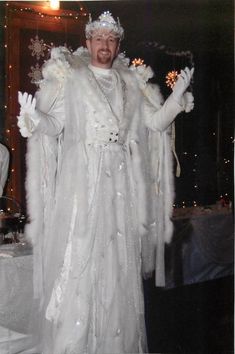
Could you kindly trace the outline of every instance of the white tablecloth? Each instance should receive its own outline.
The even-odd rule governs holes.
[[[167,267],[166,278],[167,288],[212,280],[228,276],[233,274],[234,239],[233,220],[233,216],[232,211],[227,209],[219,210],[208,209],[199,213],[186,213],[182,216],[174,219],[175,229],[172,242],[166,248],[166,269]]]
[[[0,245],[0,354],[33,353],[33,351],[26,351],[32,347],[31,338],[29,334],[30,318],[30,311],[32,310],[33,302],[33,294],[32,271],[33,260],[30,248],[25,244]]]

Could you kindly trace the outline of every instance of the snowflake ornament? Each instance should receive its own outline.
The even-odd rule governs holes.
[[[43,39],[40,40],[37,34],[35,37],[35,39],[30,38],[31,44],[27,47],[32,51],[31,55],[36,57],[38,61],[40,58],[45,56],[44,51],[48,49],[47,48],[46,44],[45,44]]]
[[[42,79],[42,72],[41,68],[38,63],[37,63],[35,67],[31,66],[31,72],[27,74],[29,75],[28,76],[32,79],[31,80],[30,82],[34,84],[38,84]]]

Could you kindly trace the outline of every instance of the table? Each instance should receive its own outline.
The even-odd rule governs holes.
[[[175,228],[172,242],[166,246],[166,287],[169,288],[211,280],[233,274],[233,257],[234,243],[233,220],[233,215],[231,210],[226,208],[218,209],[212,207],[206,209],[201,208],[194,211],[193,208],[185,212],[181,210],[173,219]]]
[[[32,274],[33,268],[32,249],[25,243],[19,243],[15,244],[5,244],[0,246],[0,330],[0,354],[6,354],[25,353],[28,348],[32,347],[30,332],[30,311],[32,310],[33,302],[33,289]]]

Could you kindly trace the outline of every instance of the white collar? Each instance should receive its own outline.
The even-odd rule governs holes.
[[[111,67],[110,69],[102,68],[97,67],[91,64],[88,65],[88,66],[90,70],[92,70],[93,73],[97,75],[103,75],[107,76],[112,74],[113,69]]]

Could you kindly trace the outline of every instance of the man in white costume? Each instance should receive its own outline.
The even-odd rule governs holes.
[[[2,196],[3,192],[6,182],[8,176],[9,168],[9,152],[7,148],[2,144],[0,144],[0,197]]]
[[[186,92],[194,71],[187,68],[182,71],[172,93],[164,104],[157,87],[146,84],[153,72],[144,66],[139,68],[128,67],[128,61],[122,54],[118,54],[120,42],[123,36],[123,29],[109,12],[105,12],[95,21],[90,20],[86,26],[87,49],[81,48],[72,53],[62,47],[52,49],[50,60],[44,64],[42,82],[35,98],[28,94],[19,92],[19,102],[21,106],[18,123],[22,135],[29,138],[27,159],[28,169],[26,185],[29,212],[31,221],[26,230],[34,245],[34,274],[35,296],[40,299],[40,349],[43,354],[99,354],[142,353],[147,352],[142,285],[142,272],[149,273],[156,267],[156,284],[162,286],[164,282],[163,255],[165,241],[169,241],[172,229],[170,221],[173,194],[171,165],[170,126],[178,113],[184,110],[189,111],[193,108],[193,96]]]

